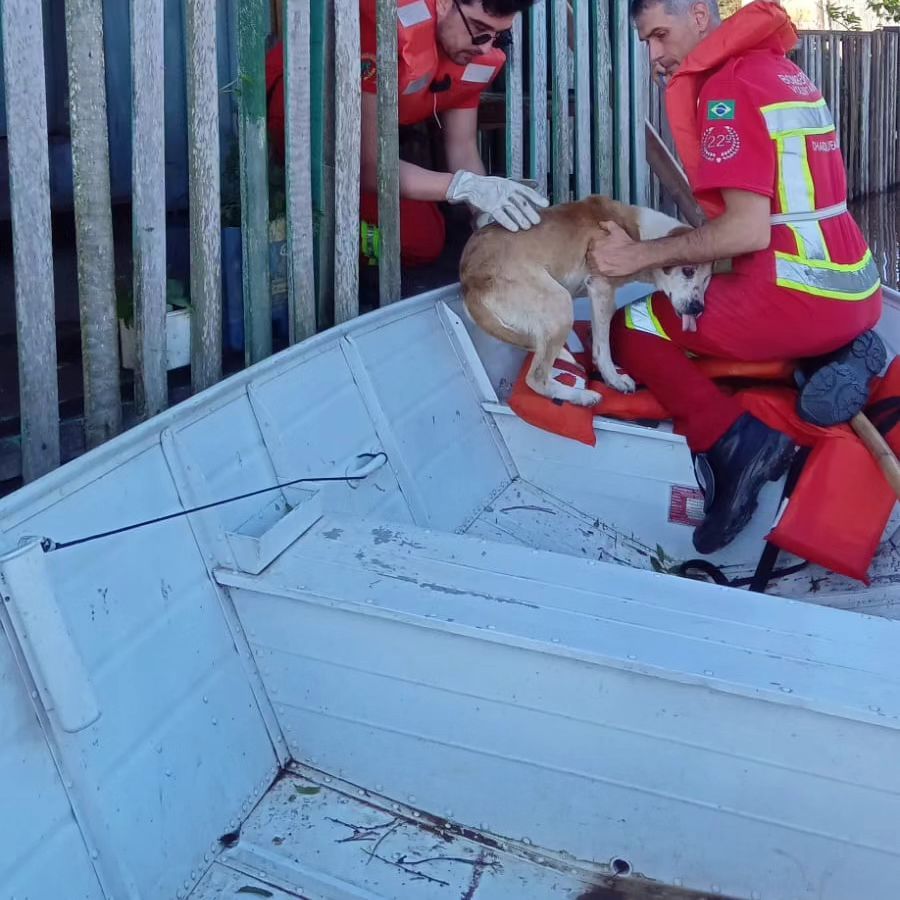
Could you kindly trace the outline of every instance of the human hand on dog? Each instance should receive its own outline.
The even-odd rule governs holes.
[[[536,209],[548,206],[549,201],[527,185],[515,180],[492,176],[483,176],[461,170],[454,175],[447,192],[446,198],[451,204],[465,202],[480,214],[476,222],[479,228],[491,220],[512,232],[526,230],[540,222],[540,216]]]
[[[587,267],[591,275],[605,277],[627,277],[635,274],[645,268],[641,255],[639,242],[635,241],[615,222],[608,221],[600,223],[600,229],[606,232],[606,236],[599,236],[592,238],[589,244],[586,257]]]

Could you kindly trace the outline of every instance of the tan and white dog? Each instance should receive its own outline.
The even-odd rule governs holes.
[[[592,358],[605,383],[623,392],[634,391],[634,380],[618,373],[611,357],[609,338],[610,323],[615,310],[615,288],[629,281],[649,281],[667,294],[688,328],[703,311],[704,294],[712,272],[712,264],[673,267],[653,270],[625,279],[591,277],[585,264],[589,242],[600,233],[600,222],[614,221],[634,240],[648,240],[691,230],[678,220],[648,208],[627,205],[596,194],[580,201],[551,207],[541,213],[541,224],[515,234],[493,224],[479,230],[469,239],[461,258],[460,277],[465,306],[470,316],[483,330],[506,342],[535,352],[525,381],[538,394],[586,406],[595,405],[601,398],[597,392],[562,385],[550,376],[556,358],[572,359],[565,346],[574,322],[573,298],[586,290],[592,305]]]

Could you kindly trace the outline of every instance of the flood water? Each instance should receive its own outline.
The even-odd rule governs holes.
[[[870,196],[851,204],[852,210],[869,244],[874,257],[881,270],[883,283],[895,289],[900,288],[900,190],[888,193]]]

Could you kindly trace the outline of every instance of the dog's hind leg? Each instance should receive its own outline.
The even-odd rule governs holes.
[[[604,381],[612,387],[624,393],[629,393],[635,391],[635,382],[627,375],[619,374],[611,357],[610,338],[610,323],[616,310],[614,288],[605,280],[591,277],[586,282],[592,310],[592,358]]]
[[[574,360],[565,348],[565,343],[571,332],[573,324],[573,313],[571,297],[567,291],[555,284],[556,289],[549,292],[552,296],[544,295],[540,327],[533,330],[534,344],[534,356],[526,376],[527,385],[541,395],[583,406],[595,406],[602,398],[597,392],[587,389],[572,387],[561,383],[553,378],[553,365],[558,358]]]

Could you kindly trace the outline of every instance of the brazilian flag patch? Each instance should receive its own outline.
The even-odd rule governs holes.
[[[735,116],[735,100],[714,100],[707,103],[707,120],[718,121],[734,120]]]

